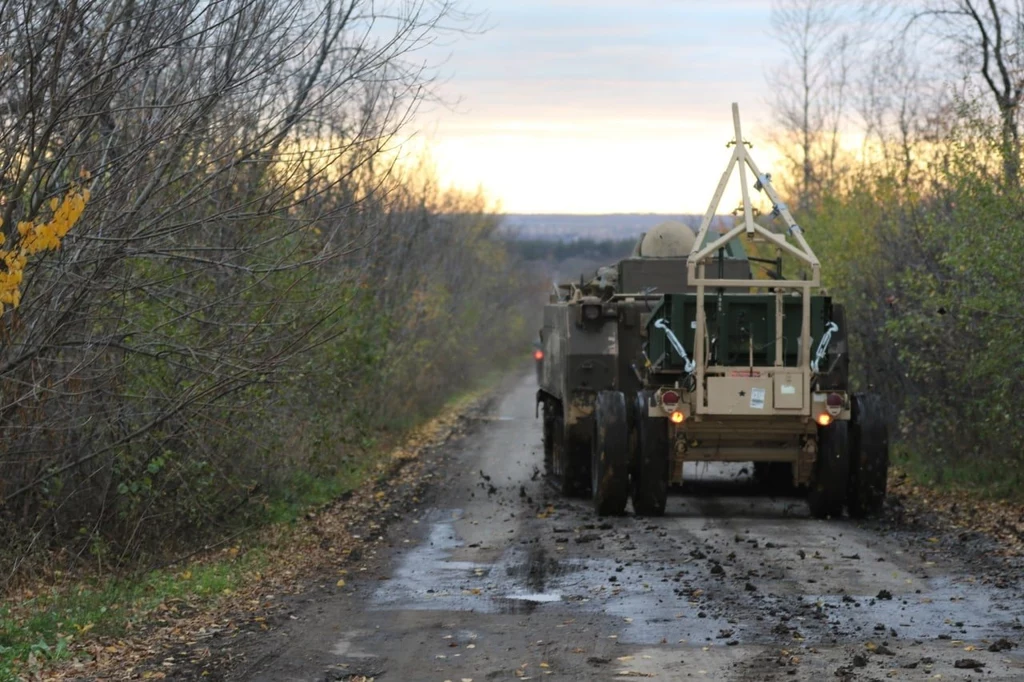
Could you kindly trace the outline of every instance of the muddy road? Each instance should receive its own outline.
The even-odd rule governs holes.
[[[984,543],[955,532],[904,527],[891,519],[864,524],[810,519],[804,501],[760,495],[743,467],[693,468],[694,490],[671,496],[665,518],[597,518],[586,501],[562,499],[543,483],[539,421],[534,418],[535,379],[529,374],[512,383],[468,437],[450,445],[444,455],[445,481],[413,515],[389,530],[375,568],[350,574],[344,590],[325,590],[297,604],[286,626],[259,636],[234,679],[272,682],[368,679],[391,681],[691,679],[726,680],[1024,680],[1024,656],[1018,646],[1024,636],[1024,605],[1014,566],[982,553]]]

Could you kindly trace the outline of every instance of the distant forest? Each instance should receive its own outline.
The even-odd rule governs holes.
[[[613,261],[630,255],[637,240],[636,236],[623,239],[594,239],[586,238],[569,241],[563,241],[542,239],[508,240],[509,250],[525,261],[548,261],[561,262],[571,258],[580,258],[599,261]]]

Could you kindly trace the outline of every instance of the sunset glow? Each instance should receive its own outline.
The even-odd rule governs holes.
[[[449,45],[441,73],[446,78],[440,93],[449,106],[437,106],[420,113],[421,134],[415,146],[426,149],[442,180],[464,189],[481,188],[508,213],[704,212],[729,156],[726,143],[733,138],[730,103],[739,102],[746,138],[755,142],[755,158],[771,172],[775,159],[765,134],[771,126],[763,69],[781,57],[778,46],[767,34],[768,0],[725,0],[712,10],[704,3],[596,2],[583,11],[577,1],[504,3],[477,1],[469,7],[486,12],[488,31]],[[738,191],[726,195],[721,206],[733,206],[739,199]],[[728,40],[739,31],[748,31],[747,40]]]

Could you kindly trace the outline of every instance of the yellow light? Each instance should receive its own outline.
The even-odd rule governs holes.
[[[825,427],[829,425],[832,421],[832,417],[827,413],[823,413],[818,415],[816,421],[820,426]]]
[[[670,420],[675,424],[681,424],[685,419],[684,414],[680,411],[673,411],[670,416]]]

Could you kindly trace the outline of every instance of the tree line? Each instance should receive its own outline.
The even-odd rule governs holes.
[[[7,541],[0,557],[0,581],[21,574],[43,552],[71,567],[87,561],[103,569],[128,566],[227,534],[306,482],[343,475],[389,433],[438,408],[447,397],[527,343],[521,294],[529,287],[497,232],[499,222],[485,198],[442,189],[427,169],[401,166],[399,144],[420,104],[434,97],[435,73],[419,52],[442,36],[473,29],[474,19],[446,0],[371,2],[364,0],[80,0],[73,2],[0,0],[0,214],[5,253],[17,254],[43,226],[52,247],[4,264],[4,310],[0,318],[0,530]],[[71,225],[57,220],[66,201],[81,209]]]
[[[907,3],[840,3],[823,0],[776,0],[772,8],[773,33],[788,49],[786,61],[767,74],[773,88],[776,142],[783,155],[790,197],[822,260],[827,287],[846,304],[855,371],[862,386],[874,386],[888,398],[904,462],[934,480],[975,485],[998,494],[1018,495],[1024,471],[1024,408],[1016,397],[1024,388],[1024,354],[1015,340],[1022,320],[1019,287],[1024,280],[1019,106],[1024,82],[1024,12],[1020,4],[995,0],[917,0]]]
[[[509,238],[509,248],[525,261],[551,261],[560,262],[570,258],[581,258],[612,262],[628,256],[636,244],[637,236],[623,239],[606,239],[580,238],[569,241],[546,239]]]

